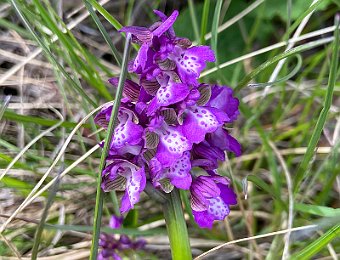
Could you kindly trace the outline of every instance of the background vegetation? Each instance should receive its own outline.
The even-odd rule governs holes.
[[[109,77],[119,75],[124,39],[117,31],[122,25],[149,25],[156,20],[151,10],[160,9],[168,14],[174,9],[181,11],[174,28],[178,35],[192,39],[197,44],[209,44],[217,54],[217,63],[209,65],[204,75],[204,81],[232,86],[241,102],[241,117],[231,131],[242,143],[243,155],[237,158],[230,157],[220,168],[220,172],[232,178],[239,197],[239,203],[224,222],[216,223],[212,230],[201,230],[193,222],[188,211],[187,221],[194,257],[214,247],[205,259],[277,259],[283,257],[294,259],[337,259],[340,251],[339,199],[340,195],[340,112],[340,89],[338,60],[339,42],[335,40],[334,33],[339,20],[333,19],[340,8],[340,0],[256,0],[176,1],[150,0],[146,1],[122,0],[117,1],[101,0],[72,1],[52,0],[1,0],[0,5],[0,135],[0,255],[5,259],[27,258],[36,254],[43,259],[87,259],[89,255],[96,194],[96,179],[101,152],[97,144],[106,135],[94,125],[90,112],[114,97],[114,89],[106,82]],[[108,232],[119,232],[144,238],[149,242],[145,251],[128,254],[136,259],[168,259],[170,255],[161,206],[144,195],[139,204],[125,219],[124,228],[117,231],[103,228]],[[105,194],[102,228],[106,226],[114,209],[114,202],[109,194]],[[222,248],[214,248],[225,243]]]

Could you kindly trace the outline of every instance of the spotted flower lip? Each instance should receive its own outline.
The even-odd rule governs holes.
[[[192,143],[182,134],[181,127],[177,126],[170,126],[163,122],[163,123],[159,128],[155,130],[159,137],[159,142],[155,156],[160,163],[165,167],[169,167],[178,159],[182,157],[183,153],[191,149]]]
[[[176,46],[174,53],[170,55],[170,59],[176,62],[178,73],[183,82],[197,86],[199,84],[197,80],[201,72],[206,66],[206,62],[215,62],[215,56],[212,50],[207,46],[196,46],[186,49]]]
[[[105,168],[102,173],[102,189],[106,192],[112,190],[124,192],[120,208],[121,213],[126,213],[136,205],[147,183],[162,192],[169,193],[174,189],[190,190],[191,202],[194,218],[201,228],[211,228],[214,220],[223,220],[230,212],[229,206],[236,204],[236,198],[228,179],[217,174],[219,163],[225,160],[225,151],[232,152],[237,156],[241,156],[241,147],[237,140],[226,129],[226,125],[235,121],[239,114],[239,102],[230,87],[199,82],[200,74],[206,67],[207,63],[215,61],[215,55],[209,46],[192,46],[191,40],[176,36],[173,25],[179,14],[175,9],[169,16],[158,10],[153,11],[159,19],[149,27],[129,26],[124,27],[119,31],[132,34],[132,40],[141,46],[135,57],[128,65],[128,71],[135,74],[124,81],[123,96],[111,142]],[[96,124],[107,129],[112,111],[112,105],[104,106],[95,118]],[[110,78],[108,82],[116,88],[119,78]],[[121,225],[120,219],[114,218],[111,225],[117,227]],[[200,175],[203,171],[193,171],[192,167],[199,167],[209,175]]]
[[[188,96],[189,92],[189,88],[186,84],[169,81],[167,85],[164,85],[159,88],[157,92],[155,97],[153,98],[149,104],[147,114],[150,115],[156,112],[156,110],[160,108],[161,107],[165,107],[179,102],[183,100]]]

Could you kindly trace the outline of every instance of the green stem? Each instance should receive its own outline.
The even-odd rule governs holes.
[[[168,200],[164,205],[163,210],[167,228],[168,235],[170,242],[172,257],[173,260],[183,260],[192,259],[192,257],[187,229],[182,208],[181,201],[178,190],[174,189],[169,195]]]
[[[131,35],[127,33],[126,39],[121,70],[115,100],[112,111],[107,131],[107,135],[105,139],[104,147],[102,153],[99,168],[99,172],[97,182],[97,189],[95,210],[94,217],[93,234],[91,250],[90,255],[90,260],[96,260],[98,253],[99,237],[101,224],[103,204],[103,192],[101,188],[101,184],[102,178],[101,173],[105,166],[106,159],[111,142],[113,134],[114,128],[118,113],[123,90],[125,81],[127,74],[127,66],[131,43]]]

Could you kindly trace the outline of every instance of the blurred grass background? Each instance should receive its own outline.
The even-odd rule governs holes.
[[[40,259],[87,259],[89,255],[95,202],[96,180],[101,153],[96,144],[106,136],[94,124],[91,116],[83,120],[91,111],[114,98],[114,90],[107,82],[108,78],[119,75],[123,49],[124,37],[116,30],[125,25],[148,26],[156,20],[151,10],[158,9],[168,14],[176,8],[181,13],[174,26],[177,35],[190,38],[196,44],[210,45],[217,54],[217,62],[208,66],[201,80],[233,87],[241,102],[241,116],[230,132],[242,142],[243,155],[237,158],[231,157],[220,166],[220,173],[232,177],[238,193],[239,203],[224,222],[216,223],[212,230],[200,230],[188,215],[188,224],[194,257],[223,243],[230,243],[219,250],[214,250],[204,259],[280,259],[282,255],[288,259],[338,259],[340,252],[340,211],[339,207],[340,189],[340,112],[340,92],[338,59],[339,43],[334,37],[336,25],[334,17],[340,10],[340,0],[253,0],[170,1],[162,0],[137,1],[131,0],[108,1],[18,0],[5,1],[0,2],[0,134],[0,258],[9,259],[28,258],[36,253]],[[135,209],[129,213],[120,232],[145,238],[149,243],[145,251],[136,253],[132,252],[126,257],[133,259],[170,259],[170,254],[161,207],[144,195]],[[110,215],[114,212],[114,197],[105,193],[102,228],[107,226]],[[297,228],[288,233],[287,228]],[[242,237],[249,240],[238,242]],[[277,62],[287,57],[284,63]]]

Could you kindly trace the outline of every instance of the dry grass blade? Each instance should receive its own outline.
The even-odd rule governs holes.
[[[314,12],[310,12],[302,21],[295,32],[292,38],[291,37],[292,40],[298,38],[308,22],[313,13]],[[270,77],[268,82],[270,83],[276,80],[277,77],[283,66],[286,61],[286,59],[283,59],[279,61]],[[294,42],[290,42],[286,48],[285,51],[287,51],[294,47]],[[266,96],[271,85],[267,85],[269,86],[266,86],[264,91],[263,93],[263,97],[265,97]],[[319,0],[314,0],[310,6],[312,6]]]
[[[42,48],[38,48],[31,52],[28,56],[28,57],[17,64],[10,69],[5,72],[0,79],[0,85],[2,84],[13,75],[17,72],[23,67],[34,59],[40,54],[43,52]],[[80,15],[74,20],[72,21],[66,26],[68,30],[71,30],[83,21],[89,16],[89,13],[86,11]],[[103,5],[110,1],[108,0],[103,0],[98,3],[101,5]],[[57,37],[53,37],[51,41],[54,42],[58,40],[58,38]]]
[[[52,107],[49,108],[60,118],[60,122],[59,122],[53,126],[45,130],[30,141],[15,157],[11,162],[0,176],[0,181],[8,172],[14,165],[24,154],[30,147],[36,143],[36,142],[47,134],[51,132],[55,129],[59,127],[64,121],[64,119],[62,115],[59,111]]]
[[[311,32],[303,35],[295,39],[291,39],[287,41],[283,41],[266,47],[250,53],[241,56],[231,60],[223,63],[219,65],[220,70],[222,68],[223,68],[227,67],[238,62],[251,58],[256,56],[270,51],[284,46],[291,43],[295,43],[304,40],[325,34],[331,32],[335,30],[335,26],[331,26],[326,28]],[[201,74],[200,78],[202,78],[208,75],[217,71],[218,69],[217,67],[214,67],[214,68],[207,70],[202,73]]]
[[[244,10],[220,26],[218,28],[217,32],[219,33],[230,27],[230,26],[234,24],[255,9],[266,0],[258,0],[256,1],[250,5]],[[212,33],[209,33],[205,35],[204,38],[206,40],[210,39],[212,37]]]
[[[218,250],[226,246],[233,244],[247,241],[254,240],[267,237],[273,236],[281,234],[285,234],[289,232],[295,232],[303,230],[312,229],[316,229],[320,227],[317,225],[306,225],[308,226],[303,226],[290,229],[286,229],[274,232],[272,232],[260,235],[253,236],[235,240],[225,243],[210,250],[202,254],[195,258],[195,260],[204,259],[202,258],[212,253],[213,252]]]
[[[25,199],[22,203],[11,216],[10,218],[6,220],[0,228],[0,233],[2,233],[6,227],[11,221],[23,208],[26,203],[30,200],[33,195],[39,188],[55,166],[63,155],[68,145],[77,131],[91,116],[97,112],[104,106],[112,103],[114,102],[109,102],[105,104],[101,106],[100,106],[92,111],[80,121],[77,125],[72,131],[61,148],[57,156],[49,168],[42,177],[30,193]]]
[[[290,172],[282,156],[276,147],[273,143],[269,141],[269,144],[273,150],[279,161],[283,169],[283,171],[285,175],[287,183],[288,195],[289,199],[288,214],[288,230],[291,230],[293,226],[294,208],[294,207],[293,186]],[[282,259],[289,259],[289,255],[290,237],[291,231],[288,231],[286,235],[285,240],[285,244]]]

